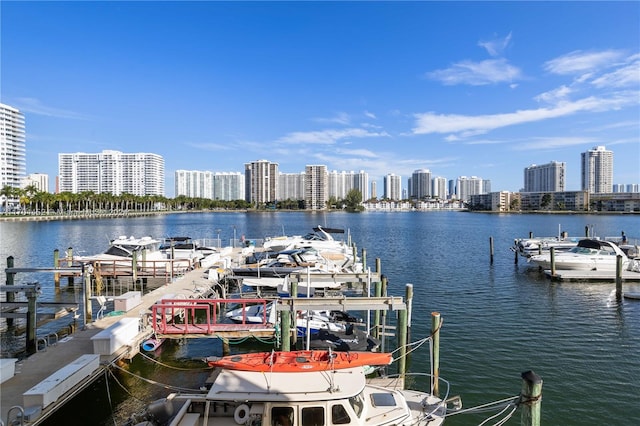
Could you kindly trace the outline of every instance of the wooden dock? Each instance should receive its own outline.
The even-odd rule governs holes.
[[[554,281],[567,282],[592,282],[615,283],[616,279],[616,271],[600,271],[560,270],[556,270],[555,276],[551,274],[551,270],[545,270],[544,272],[547,277]],[[622,272],[622,278],[623,282],[640,282],[640,272],[636,272],[626,270]]]
[[[122,315],[106,316],[87,325],[80,330],[56,342],[42,350],[16,363],[14,376],[1,384],[2,390],[0,397],[0,419],[7,424],[11,424],[7,417],[11,408],[15,406],[24,406],[23,394],[81,355],[94,354],[94,344],[91,338],[124,318],[141,318],[155,302],[167,294],[182,294],[186,296],[201,297],[197,294],[205,287],[215,284],[204,276],[204,270],[195,269],[177,280],[142,296],[142,303]],[[38,425],[65,403],[88,386],[97,378],[104,374],[107,366],[120,359],[133,357],[139,350],[140,344],[153,332],[148,328],[140,332],[135,340],[111,355],[100,355],[100,368],[95,371],[51,404],[43,409],[41,414],[27,424]],[[19,412],[14,409],[11,414],[13,420]]]

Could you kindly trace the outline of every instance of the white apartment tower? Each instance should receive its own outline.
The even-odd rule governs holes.
[[[448,195],[447,190],[447,179],[443,177],[433,177],[432,180],[432,187],[431,196],[438,199],[442,200],[446,200]]]
[[[354,189],[359,191],[362,194],[363,200],[369,199],[368,182],[368,173],[361,171],[357,173],[352,171],[348,172],[344,171],[341,172],[333,171],[328,174],[328,196],[338,199],[344,199],[349,192]]]
[[[260,160],[249,163],[245,163],[245,200],[256,206],[277,201],[278,189],[279,167],[278,163],[273,163],[266,160]]]
[[[590,193],[611,193],[613,186],[613,152],[605,149],[605,146],[598,146],[581,154],[581,189]]]
[[[279,173],[278,200],[304,200],[305,196],[305,179],[306,173],[302,172],[300,173]]]
[[[390,200],[402,200],[402,187],[401,176],[396,175],[392,173],[385,176],[384,179],[384,193],[383,198]]]
[[[22,179],[21,186],[23,188],[27,188],[31,186],[35,187],[38,191],[43,192],[49,192],[49,178],[48,174],[38,173],[34,173],[28,175]]]
[[[9,186],[15,188],[20,188],[21,180],[25,177],[26,171],[26,154],[25,121],[24,116],[19,110],[8,105],[0,103],[0,189]]]
[[[177,170],[175,173],[175,196],[181,195],[194,198],[202,198],[228,201],[244,199],[244,175],[239,172],[223,172],[199,171]]]
[[[114,195],[119,195],[126,193],[138,196],[164,196],[164,185],[165,181],[164,168],[164,160],[160,155],[149,153],[123,153],[118,151],[106,150],[99,153],[59,153],[59,192],[79,193],[89,191],[96,193],[110,193]]]
[[[549,163],[541,165],[532,165],[524,169],[524,192],[561,192],[565,191],[565,163],[553,161]]]
[[[490,192],[490,181],[474,176],[469,177],[463,176],[457,177],[456,186],[456,194],[458,199],[464,202],[469,202],[471,195],[484,194]]]
[[[305,168],[305,209],[310,210],[323,210],[326,208],[326,204],[329,198],[328,193],[328,178],[327,167],[324,165],[307,165]]]

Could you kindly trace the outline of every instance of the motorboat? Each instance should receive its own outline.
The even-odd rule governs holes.
[[[299,336],[304,336],[308,333],[312,335],[324,330],[331,332],[348,333],[353,326],[344,321],[336,321],[334,315],[344,318],[344,313],[331,314],[334,311],[315,310],[313,311],[297,311],[295,323]],[[237,308],[226,313],[224,316],[235,323],[243,324],[247,323],[258,324],[275,324],[278,322],[277,313],[274,308],[275,302],[260,303]],[[349,318],[355,318],[350,315]]]
[[[622,256],[622,270],[628,269],[630,260],[622,249],[615,243],[608,241],[596,239],[581,239],[575,247],[566,252],[554,253],[554,260],[555,268],[559,270],[581,270],[616,271],[617,265],[617,256]],[[544,253],[539,255],[534,255],[529,258],[530,262],[544,269],[551,269],[551,253]]]
[[[178,270],[187,270],[192,268],[197,256],[188,255],[181,252],[176,253],[173,258],[166,250],[162,248],[163,241],[147,236],[137,238],[133,236],[128,237],[124,236],[120,236],[110,241],[107,249],[102,253],[94,255],[74,257],[74,260],[87,264],[90,263],[95,265],[97,262],[104,270],[117,269],[131,269],[135,258],[137,267],[143,270],[170,270],[173,265],[174,272]]]
[[[310,247],[318,249],[326,250],[343,251],[349,248],[343,241],[335,240],[331,234],[344,234],[344,230],[336,228],[324,228],[319,225],[313,228],[313,232],[303,235],[267,237],[263,245],[263,249],[277,252],[299,248],[303,248]]]
[[[314,370],[319,371],[333,370],[365,366],[390,365],[393,360],[392,354],[383,352],[368,352],[364,351],[342,352],[335,352],[330,349],[326,350],[273,351],[269,352],[257,352],[208,358],[207,362],[210,367],[224,368],[247,371],[280,372],[294,372]]]
[[[567,251],[575,247],[582,238],[562,236],[556,237],[548,237],[528,238],[518,239],[515,241],[514,250],[521,256],[528,258],[534,255],[540,254],[548,252],[553,247],[555,251]]]
[[[446,401],[448,394],[447,386],[440,386],[440,398],[428,392],[405,389],[400,386],[398,380],[387,380],[384,385],[377,385],[367,382],[365,366],[349,367],[351,368],[284,372],[246,371],[228,368],[216,369],[214,373],[215,380],[207,393],[173,393],[150,404],[144,412],[131,418],[131,424],[160,426],[181,424],[226,426],[249,425],[296,426],[347,425],[378,426],[387,425],[410,426],[437,426],[443,424],[447,410]]]

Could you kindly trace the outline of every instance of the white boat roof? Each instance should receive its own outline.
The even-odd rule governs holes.
[[[244,371],[221,369],[207,395],[207,399],[212,400],[270,402],[315,401],[323,401],[347,398],[358,394],[364,389],[366,381],[363,367],[327,371],[292,372],[288,373],[280,372],[276,373]]]

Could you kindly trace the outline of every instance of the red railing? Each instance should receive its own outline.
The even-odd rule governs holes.
[[[152,327],[155,333],[162,334],[211,334],[221,331],[230,331],[253,330],[267,326],[267,317],[266,306],[269,302],[264,299],[164,299],[152,305],[151,312]],[[241,307],[243,314],[241,323],[221,322],[227,320],[220,314],[226,311],[229,306]],[[246,306],[262,304],[261,314],[262,320],[261,324],[247,322],[246,311]]]

